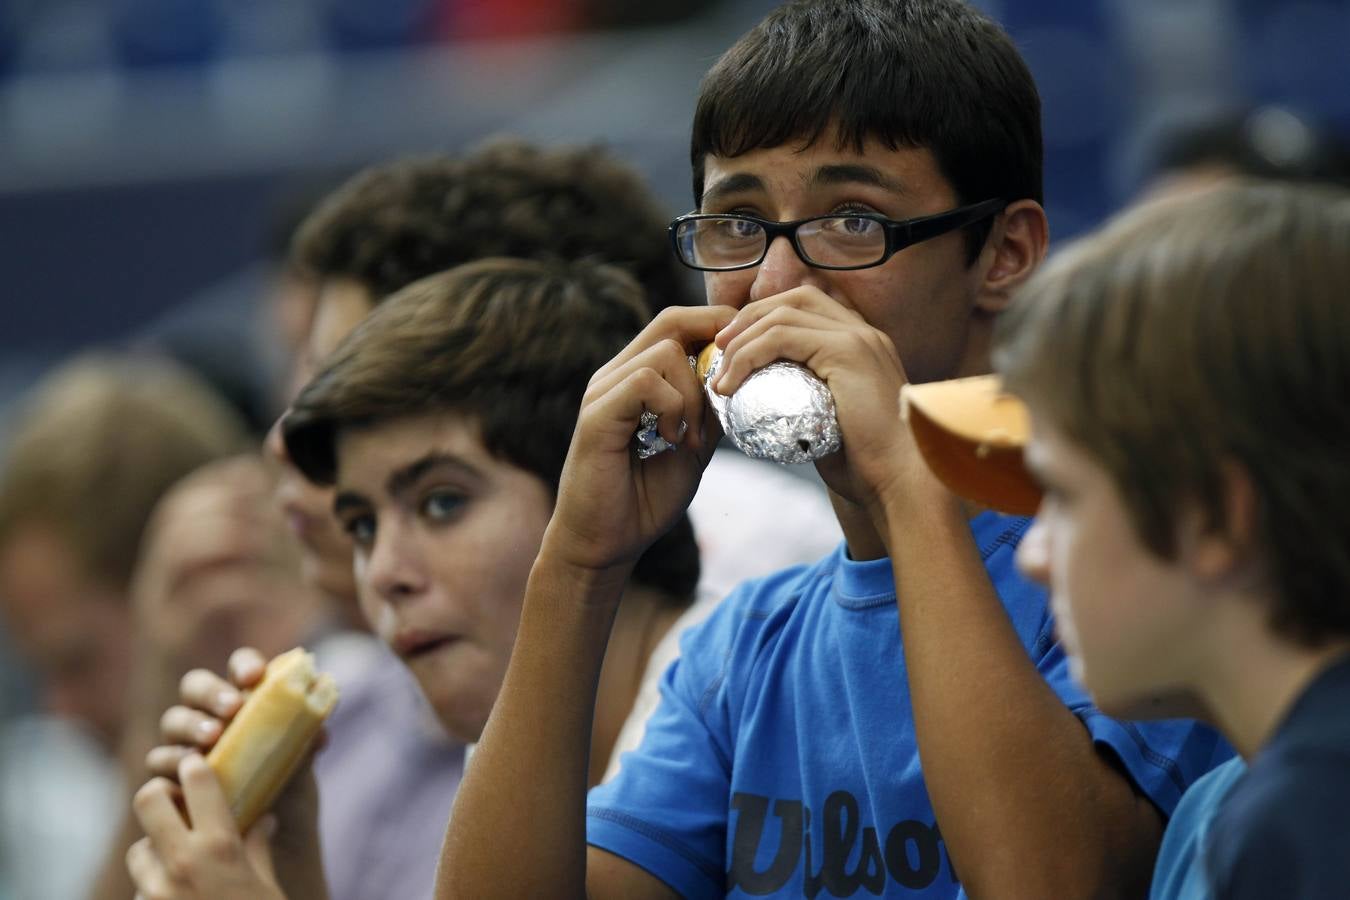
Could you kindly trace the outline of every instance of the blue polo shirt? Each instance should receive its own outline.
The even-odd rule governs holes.
[[[682,656],[664,675],[661,703],[638,750],[623,756],[618,777],[591,792],[588,805],[588,842],[637,864],[686,897],[817,896],[881,895],[920,898],[952,898],[964,896],[927,795],[915,735],[890,560],[852,561],[842,547],[818,564],[786,571],[741,587],[682,641]],[[1066,657],[1055,639],[1044,591],[1018,574],[1012,556],[1029,520],[985,513],[971,525],[985,565],[1023,645],[1039,671],[1104,752],[1114,756],[1144,794],[1169,815],[1188,784],[1232,753],[1214,731],[1192,722],[1122,723],[1099,713],[1069,675]]]

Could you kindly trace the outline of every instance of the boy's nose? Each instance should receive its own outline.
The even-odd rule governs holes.
[[[377,537],[366,570],[370,585],[378,597],[387,602],[398,603],[423,593],[428,588],[428,577],[413,547],[393,533],[382,533]]]
[[[788,237],[780,236],[771,242],[765,257],[755,271],[755,279],[751,286],[750,298],[752,302],[776,295],[800,286],[809,285],[824,289],[824,270],[812,267],[801,260]]]

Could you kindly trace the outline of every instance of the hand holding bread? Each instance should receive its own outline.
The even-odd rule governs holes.
[[[230,682],[206,670],[190,671],[179,686],[181,703],[166,712],[161,722],[162,745],[149,752],[146,763],[156,776],[138,791],[132,807],[149,838],[134,845],[126,858],[129,871],[141,890],[172,897],[284,897],[272,868],[269,838],[273,831],[288,831],[272,844],[283,857],[276,865],[292,895],[310,896],[322,882],[317,843],[317,803],[312,775],[306,771],[291,790],[285,787],[305,762],[337,695],[330,678],[315,673],[311,655],[298,648],[266,662],[256,650],[237,650],[230,660]],[[277,815],[263,818],[275,801]],[[220,853],[225,843],[238,852]]]
[[[206,670],[194,670],[183,677],[180,687],[182,703],[169,709],[161,719],[161,745],[149,752],[146,763],[152,774],[173,778],[182,759],[192,752],[208,752],[206,759],[220,780],[243,832],[266,811],[308,754],[325,719],[337,701],[337,690],[329,676],[315,673],[312,656],[300,647],[282,654],[266,664],[255,650],[243,648],[230,657],[231,683]]]

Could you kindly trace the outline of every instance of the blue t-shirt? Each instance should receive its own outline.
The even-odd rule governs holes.
[[[1350,659],[1350,655],[1320,673],[1293,705],[1280,727],[1251,761],[1246,775],[1234,785],[1216,816],[1203,849],[1210,890],[1215,900],[1318,900],[1350,896],[1350,714]]]
[[[681,658],[664,675],[661,701],[639,749],[623,757],[617,778],[591,791],[588,804],[588,842],[637,864],[686,897],[847,896],[856,892],[931,899],[962,896],[925,788],[916,744],[890,561],[851,561],[842,547],[815,566],[793,569],[743,586],[728,597],[707,621],[684,636]],[[1066,658],[1053,637],[1045,593],[1016,573],[1012,556],[1029,520],[985,513],[972,522],[976,542],[1020,639],[1048,683],[1163,812],[1169,814],[1188,784],[1231,753],[1215,732],[1191,722],[1125,724],[1099,714],[1069,675]]]
[[[1185,793],[1174,811],[1165,831],[1155,867],[1149,900],[1209,900],[1212,896],[1207,883],[1202,853],[1211,825],[1221,805],[1234,785],[1246,772],[1245,761],[1236,756],[1197,780]]]

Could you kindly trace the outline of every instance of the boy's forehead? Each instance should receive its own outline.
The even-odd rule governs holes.
[[[795,142],[768,148],[757,148],[733,157],[710,155],[705,158],[702,201],[707,201],[728,193],[760,191],[766,193],[807,192],[845,185],[866,186],[885,191],[901,198],[918,200],[932,196],[948,196],[954,193],[950,184],[940,171],[931,150],[921,147],[891,148],[871,139],[860,148],[838,146],[834,141],[818,140],[806,146]]]
[[[338,487],[352,487],[358,484],[367,489],[397,487],[409,476],[413,477],[431,468],[451,467],[475,477],[495,463],[485,444],[477,420],[456,412],[439,412],[420,415],[409,415],[376,422],[349,425],[338,430],[335,443]]]

